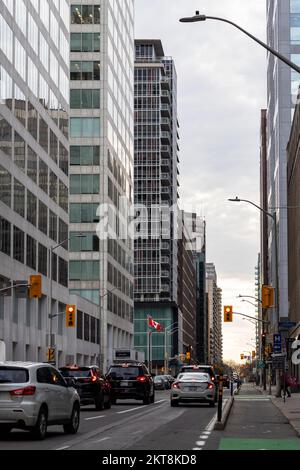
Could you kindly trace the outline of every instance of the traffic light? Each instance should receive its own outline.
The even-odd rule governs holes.
[[[233,320],[233,307],[231,306],[224,306],[224,322],[232,322]]]
[[[55,361],[55,348],[53,348],[49,347],[47,350],[47,360],[48,362],[52,362]]]
[[[66,308],[66,327],[69,328],[74,328],[76,325],[76,306],[74,305],[67,305]]]
[[[254,359],[256,356],[256,351],[252,351],[252,358]]]
[[[244,358],[244,354],[241,354],[240,356],[241,360],[244,360],[245,356]]]
[[[34,275],[30,276],[28,284],[29,284],[28,293],[29,300],[30,299],[37,298],[41,298],[42,296],[42,276],[40,275]]]
[[[187,352],[186,353],[186,359],[189,360],[191,359],[191,352],[189,351]]]
[[[274,289],[272,286],[266,285],[262,285],[262,308],[269,308],[274,307]]]

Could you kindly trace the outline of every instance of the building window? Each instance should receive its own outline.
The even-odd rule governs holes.
[[[71,33],[71,52],[100,52],[100,34],[98,33]]]
[[[71,146],[70,151],[70,164],[76,166],[74,165],[91,166],[99,166],[100,162],[100,146]]]
[[[70,194],[99,194],[100,184],[99,186],[100,181],[100,177],[96,174],[97,175],[71,175],[70,180]]]
[[[70,280],[75,281],[83,281],[87,280],[90,281],[95,280],[99,280],[99,272],[100,274],[99,266],[99,260],[95,261],[70,261]]]
[[[40,244],[38,246],[38,271],[45,276],[47,276],[47,248]]]
[[[58,226],[57,215],[55,214],[50,210],[49,211],[49,237],[56,242],[57,242],[57,232]]]
[[[28,131],[32,136],[36,141],[37,139],[38,119],[38,114],[36,110],[29,100],[28,105],[28,114],[27,127]]]
[[[59,181],[59,205],[67,214],[68,212],[68,189],[66,185],[61,181]]]
[[[100,80],[100,62],[96,61],[71,61],[71,66],[70,79],[75,81],[77,80],[82,81],[87,81]]]
[[[62,171],[68,176],[69,172],[68,166],[69,162],[69,154],[67,149],[60,143],[59,146],[59,166]]]
[[[15,212],[19,214],[20,216],[25,217],[25,188],[18,180],[14,179],[14,208]]]
[[[77,313],[77,338],[79,339],[83,339],[83,314],[82,312],[78,310]]]
[[[8,206],[11,207],[11,176],[9,172],[3,167],[0,164],[0,201],[1,201]]]
[[[58,179],[55,173],[54,173],[50,170],[49,194],[49,197],[56,203],[57,203],[58,197]]]
[[[90,341],[90,316],[88,314],[84,314],[84,340],[86,341]]]
[[[23,231],[16,227],[14,227],[13,236],[13,255],[14,259],[22,263],[24,263],[25,258],[24,254],[25,242],[25,235]]]
[[[27,234],[27,238],[26,257],[26,262],[27,266],[34,270],[36,270],[36,265],[37,253],[36,242],[33,238],[28,235]]]
[[[71,23],[74,24],[100,24],[100,5],[87,5],[73,4],[75,5],[71,5]]]
[[[44,160],[39,159],[39,186],[47,195],[48,193],[48,169],[47,165],[42,161]]]
[[[82,89],[74,89],[70,91],[70,107],[73,109],[100,109],[100,90],[88,89],[80,90]]]
[[[68,265],[67,261],[59,257],[58,263],[58,267],[59,271],[58,272],[59,276],[59,280],[58,282],[65,287],[68,287]]]
[[[32,225],[37,226],[37,199],[28,189],[27,191],[27,219]]]
[[[52,277],[53,281],[57,282],[57,270],[58,258],[56,254],[52,252]]]
[[[29,177],[33,182],[37,183],[37,156],[35,152],[30,148],[32,147],[27,146],[27,174]]]
[[[25,171],[25,142],[23,138],[16,132],[15,131],[14,148],[14,161],[17,166],[23,171]]]
[[[99,205],[96,203],[83,203],[81,204],[70,204],[70,222],[73,223],[98,223],[100,217],[96,215]]]
[[[6,154],[7,156],[11,157],[12,153],[12,128],[10,124],[5,120],[1,114],[0,115],[0,150]],[[1,72],[3,68],[0,68]]]
[[[70,118],[70,134],[72,138],[95,138],[100,137],[100,118],[91,118],[88,117],[84,118]]]
[[[48,211],[47,206],[40,201],[39,200],[38,207],[39,207],[38,212],[38,227],[40,231],[46,235],[48,235]]]
[[[74,290],[70,290],[70,294],[78,295],[88,300],[97,305],[99,305],[99,290],[81,289],[72,289]]]
[[[78,238],[80,237],[76,236],[80,234],[80,232],[71,232],[70,235],[70,251],[73,252],[99,252],[99,239],[97,235],[95,233],[91,232],[83,232],[84,238]]]
[[[91,335],[91,342],[95,344],[96,342],[96,319],[93,317],[91,317],[90,320],[91,325],[90,323],[91,329],[90,327]]]
[[[48,153],[48,126],[44,120],[40,117],[39,122],[39,143],[46,153]]]
[[[9,256],[10,256],[11,252],[11,224],[7,220],[0,216],[0,251],[5,254]]]
[[[64,249],[68,250],[68,226],[65,222],[60,219],[59,220],[59,243],[66,241],[64,245],[63,246]]]

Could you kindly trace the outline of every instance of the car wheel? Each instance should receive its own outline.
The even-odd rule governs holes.
[[[117,399],[115,398],[111,398],[111,403],[112,405],[116,405]]]
[[[101,411],[103,410],[105,405],[104,404],[104,398],[101,394],[101,396],[95,399],[95,407],[97,411]]]
[[[104,408],[106,409],[110,409],[111,408],[111,404],[112,404],[110,397],[107,402],[104,403]]]
[[[216,402],[212,401],[210,402],[209,403],[210,408],[211,407],[215,407],[215,403]]]
[[[7,437],[7,436],[10,432],[12,430],[12,426],[8,425],[3,424],[5,425],[0,425],[0,438],[3,437]]]
[[[80,422],[80,410],[79,406],[75,404],[73,407],[72,413],[71,416],[70,421],[69,423],[64,425],[63,427],[66,434],[76,434],[78,430]]]
[[[151,403],[151,399],[149,395],[148,394],[144,396],[143,400],[143,404],[145,405],[149,405]]]
[[[171,407],[178,407],[179,405],[179,404],[178,400],[171,400],[170,403]]]
[[[40,410],[37,420],[37,421],[34,427],[31,432],[36,439],[41,440],[45,439],[47,432],[47,411],[45,407],[42,407]]]

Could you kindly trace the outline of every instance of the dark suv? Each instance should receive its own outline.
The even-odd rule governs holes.
[[[112,388],[112,403],[116,403],[116,399],[130,399],[143,400],[144,405],[154,403],[155,399],[154,382],[152,375],[149,372],[145,364],[138,362],[130,361],[132,362],[116,362],[112,365],[110,367],[106,376],[110,383]]]
[[[74,385],[79,395],[81,405],[95,404],[96,410],[102,411],[105,407],[107,409],[111,408],[111,387],[109,383],[105,378],[101,376],[99,368],[96,366],[73,366],[69,366],[61,367],[60,370],[61,374],[66,378],[72,378],[74,381]]]

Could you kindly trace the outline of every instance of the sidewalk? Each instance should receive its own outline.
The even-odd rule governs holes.
[[[292,396],[290,398],[286,396],[286,400],[284,404],[284,398],[279,398],[275,397],[275,391],[276,387],[271,386],[272,396],[268,395],[271,399],[273,403],[281,412],[288,420],[290,424],[294,429],[300,438],[300,393],[292,393]],[[268,394],[268,389],[266,392],[259,387],[256,389],[265,395]]]
[[[292,426],[273,401],[272,397],[261,393],[261,391],[251,384],[243,384],[238,395],[235,395],[234,404],[224,431],[215,431],[207,445],[206,449],[233,450],[300,450],[300,439]]]

